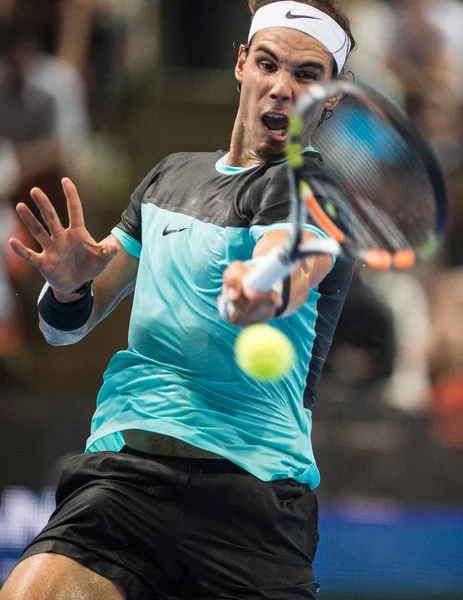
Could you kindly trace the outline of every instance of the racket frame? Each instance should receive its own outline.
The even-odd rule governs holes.
[[[437,159],[420,133],[413,124],[393,102],[365,84],[345,81],[338,81],[325,84],[313,84],[309,92],[299,99],[289,120],[288,131],[288,140],[286,152],[292,211],[296,210],[295,205],[303,204],[321,229],[328,235],[335,239],[352,258],[362,261],[369,267],[379,270],[402,270],[412,268],[417,260],[425,260],[435,253],[447,227],[446,185]],[[410,247],[393,252],[378,248],[358,249],[354,241],[339,228],[319,204],[311,187],[303,178],[302,171],[303,162],[301,134],[303,130],[304,116],[314,105],[342,94],[351,94],[371,110],[377,113],[384,121],[389,122],[410,147],[418,153],[426,170],[436,198],[436,227],[426,242],[415,249]],[[298,235],[293,235],[291,252],[296,252],[295,241]],[[295,231],[301,231],[300,223],[292,221]]]

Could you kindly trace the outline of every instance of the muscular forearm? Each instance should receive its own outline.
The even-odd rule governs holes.
[[[332,265],[332,256],[314,256],[305,259],[296,265],[289,279],[283,283],[283,292],[280,296],[275,290],[264,292],[246,289],[245,280],[253,266],[240,261],[234,261],[224,272],[222,292],[222,297],[232,304],[232,309],[228,310],[227,318],[232,324],[243,327],[257,323],[263,323],[277,317],[286,317],[295,312],[306,302],[311,289],[318,285],[331,269]],[[259,240],[254,248],[253,259],[263,258],[282,245],[288,234],[284,229],[266,232]],[[309,232],[303,232],[304,240],[309,240],[315,236]]]
[[[310,290],[319,284],[329,271],[332,265],[332,260],[331,256],[315,256],[308,257],[296,265],[291,275],[283,284],[283,309],[279,315],[285,317],[297,311],[307,300]],[[276,247],[281,245],[285,240],[287,236],[287,231],[271,231],[264,235],[259,241],[256,246],[253,254],[253,258],[262,257],[268,254]],[[309,232],[304,232],[304,240],[312,239],[316,235]]]
[[[304,260],[295,267],[289,278],[283,282],[283,287],[282,294],[284,298],[284,305],[287,307],[282,311],[280,316],[288,316],[296,312],[307,301],[309,293],[313,286],[311,276],[314,267],[313,263],[316,257],[311,257]]]

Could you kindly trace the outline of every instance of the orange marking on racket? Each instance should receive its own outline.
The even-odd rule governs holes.
[[[392,257],[390,253],[384,250],[372,249],[367,251],[365,255],[365,263],[370,267],[379,270],[388,270],[392,265]]]
[[[325,232],[333,238],[339,243],[343,243],[346,238],[345,234],[338,228],[322,209],[310,190],[309,186],[304,186],[304,201],[316,220]]]
[[[393,260],[395,268],[402,270],[407,269],[413,267],[416,261],[416,256],[413,250],[409,249],[405,249],[396,253]]]

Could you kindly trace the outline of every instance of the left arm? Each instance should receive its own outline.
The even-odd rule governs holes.
[[[246,265],[240,261],[233,262],[226,270],[224,274],[223,292],[233,304],[235,311],[229,321],[235,325],[242,326],[265,322],[278,316],[286,317],[296,312],[307,300],[310,290],[319,284],[332,268],[332,257],[328,255],[306,257],[296,265],[286,285],[289,283],[289,294],[287,298],[281,297],[274,291],[263,293],[243,289],[243,280],[245,276],[253,267]],[[281,245],[288,235],[287,231],[280,230],[266,232],[259,240],[254,249],[253,258],[263,257],[270,253],[274,248]],[[303,232],[303,241],[316,237],[313,233]]]

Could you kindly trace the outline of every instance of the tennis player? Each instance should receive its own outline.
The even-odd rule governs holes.
[[[320,480],[311,445],[311,410],[316,387],[350,281],[351,264],[325,256],[306,259],[283,284],[283,293],[244,293],[241,283],[256,257],[263,256],[286,238],[289,204],[284,155],[288,118],[294,102],[314,83],[340,77],[353,43],[348,21],[329,0],[306,2],[249,0],[253,19],[247,44],[240,46],[235,72],[241,96],[228,152],[174,154],[155,167],[136,189],[121,221],[100,244],[86,231],[80,200],[70,179],[62,180],[71,225],[65,230],[45,194],[35,187],[31,193],[50,231],[46,231],[22,203],[17,212],[43,249],[38,254],[14,239],[9,242],[18,255],[37,267],[47,282],[39,297],[40,328],[48,342],[56,346],[78,342],[128,294],[135,290],[127,348],[111,359],[99,394],[85,453],[72,458],[63,473],[56,493],[57,507],[46,527],[28,547],[0,593],[1,600],[50,600],[249,599],[313,598],[317,589],[312,566],[318,540],[316,487]],[[298,354],[292,373],[276,384],[262,384],[244,375],[234,363],[233,346],[242,325],[268,321],[292,338]],[[305,168],[307,180],[335,186],[324,172],[322,158],[310,144],[311,135],[337,98],[312,113],[306,130]],[[236,308],[231,323],[218,317],[217,298],[223,291]],[[308,222],[305,237],[325,235]]]

